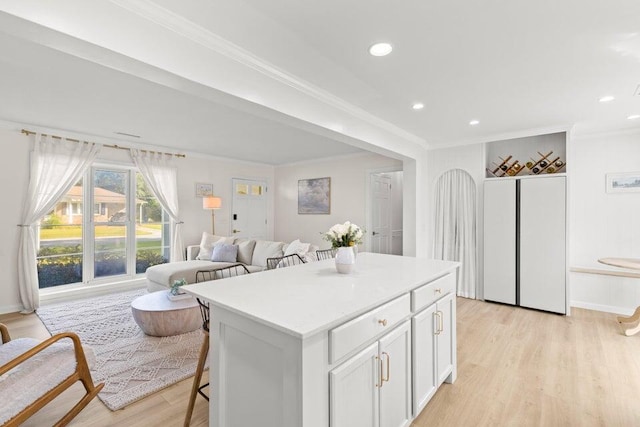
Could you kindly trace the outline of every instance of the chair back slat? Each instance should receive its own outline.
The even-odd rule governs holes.
[[[231,265],[207,270],[198,270],[196,273],[196,283],[222,279],[251,273],[246,267],[246,266],[240,263]],[[199,305],[203,321],[203,329],[209,333],[210,310],[209,303],[199,298],[196,298]]]
[[[267,269],[270,270],[277,268],[282,268],[307,263],[304,259],[297,254],[292,254],[286,256],[267,258]]]
[[[335,258],[336,253],[337,249],[335,248],[331,248],[329,249],[321,250],[317,250],[316,252],[316,256],[319,261],[322,260],[331,259]]]

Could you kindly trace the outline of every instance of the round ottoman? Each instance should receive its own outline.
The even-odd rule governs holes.
[[[133,318],[145,334],[158,337],[177,335],[196,330],[202,326],[202,318],[200,312],[199,305],[193,297],[172,301],[168,297],[169,291],[160,291],[147,294],[134,299],[131,304]]]

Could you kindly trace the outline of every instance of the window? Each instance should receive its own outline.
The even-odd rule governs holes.
[[[169,219],[139,173],[133,168],[102,167],[94,166],[58,203],[51,213],[41,221],[39,232],[39,247],[37,259],[40,288],[80,283],[89,284],[128,279],[145,272],[149,266],[168,262],[170,251],[170,236]],[[83,216],[83,205],[86,210],[87,215]],[[84,205],[83,200],[92,200]]]

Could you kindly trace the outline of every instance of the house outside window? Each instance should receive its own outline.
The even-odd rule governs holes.
[[[111,165],[107,167],[95,166],[61,198],[51,213],[41,220],[39,231],[39,243],[37,259],[39,283],[40,289],[56,286],[88,285],[129,279],[144,273],[149,266],[168,262],[170,253],[170,228],[169,219],[139,173],[132,167],[115,167]]]

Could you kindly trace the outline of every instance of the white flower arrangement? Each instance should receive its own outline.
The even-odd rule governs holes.
[[[342,224],[336,224],[329,229],[330,230],[322,234],[324,239],[331,242],[333,248],[341,247],[352,246],[362,243],[362,239],[364,235],[364,231],[359,226],[348,221]]]

